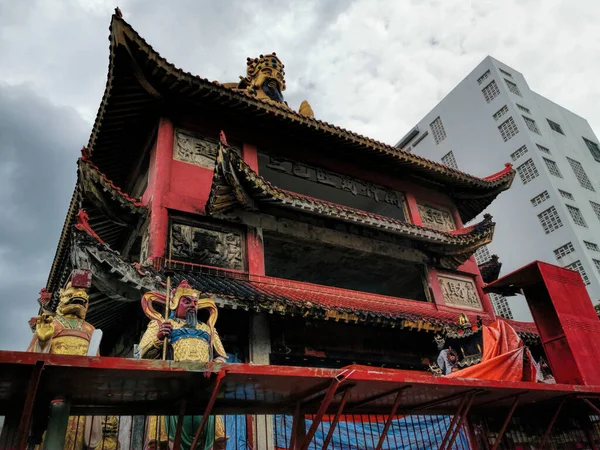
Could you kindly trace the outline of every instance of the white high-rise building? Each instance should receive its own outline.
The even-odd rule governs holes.
[[[410,131],[396,146],[479,177],[486,176],[502,169],[506,162],[512,163],[518,174],[510,190],[502,194],[488,209],[497,224],[494,239],[487,250],[478,252],[479,264],[488,252],[499,255],[504,275],[534,260],[541,260],[579,271],[595,304],[600,303],[600,144],[586,120],[531,90],[521,73],[488,56]],[[524,320],[531,317],[524,301],[510,299],[510,307],[516,319]]]

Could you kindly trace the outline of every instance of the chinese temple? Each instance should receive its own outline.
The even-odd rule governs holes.
[[[297,106],[285,102],[285,66],[275,52],[246,59],[238,82],[211,81],[177,68],[151,47],[116,11],[110,26],[110,53],[106,87],[90,137],[77,162],[77,181],[45,289],[40,294],[39,316],[30,321],[34,335],[29,352],[47,353],[44,366],[67,386],[70,373],[86,373],[98,392],[114,392],[105,404],[75,381],[68,397],[73,406],[57,439],[51,420],[33,415],[29,443],[60,442],[61,448],[125,448],[120,428],[128,427],[128,448],[243,448],[482,448],[481,434],[493,429],[493,448],[535,448],[526,446],[498,447],[499,441],[530,442],[535,432],[506,432],[519,398],[527,404],[575,395],[572,386],[600,384],[596,369],[579,365],[575,341],[561,326],[560,298],[542,289],[555,268],[535,262],[524,279],[518,274],[497,280],[501,266],[497,259],[478,267],[474,251],[492,241],[495,223],[484,209],[512,184],[515,174],[510,164],[482,179],[322,121],[306,100]],[[486,292],[525,293],[536,323],[498,320]],[[182,393],[173,387],[199,369],[189,363],[203,363],[205,379],[218,372],[205,397],[188,400],[184,414],[165,405]],[[148,417],[133,407],[123,414],[114,406],[126,397],[115,390],[134,385],[128,374],[134,369],[155,394],[143,398]],[[578,293],[588,330],[599,330],[596,313],[590,323],[583,284],[575,272],[557,268],[558,277]],[[466,415],[495,401],[510,413],[506,421],[471,422]],[[283,399],[271,393],[294,385],[309,397]],[[536,388],[535,366],[559,384]],[[72,356],[63,356],[72,370],[62,369],[59,355],[89,355],[85,368]],[[103,419],[95,422],[90,411],[102,402]],[[339,420],[347,400],[355,416]],[[120,383],[109,381],[109,369],[118,371]],[[153,365],[136,359],[166,360],[164,365]],[[600,387],[584,399],[592,405]],[[254,385],[253,398],[239,392]],[[568,443],[587,439],[591,431],[587,431]],[[220,377],[232,379],[223,392]],[[392,445],[392,437],[413,443]],[[0,357],[6,374],[14,369]],[[435,409],[447,401],[454,409]],[[337,383],[321,385],[331,375]],[[302,413],[311,417],[298,426]],[[509,393],[504,383],[516,383]],[[58,417],[61,402],[54,402]]]
[[[515,173],[509,165],[487,178],[477,178],[315,119],[308,101],[295,110],[285,102],[285,69],[277,54],[249,58],[239,83],[213,82],[177,69],[154,50],[124,20],[115,16],[111,25],[109,77],[91,137],[78,162],[78,180],[46,288],[58,302],[58,293],[73,269],[90,269],[93,275],[87,320],[103,331],[101,355],[131,356],[147,321],[138,301],[145,292],[164,289],[167,265],[175,286],[185,279],[191,287],[214,299],[219,310],[219,332],[227,349],[245,362],[340,368],[351,363],[425,371],[437,353],[434,334],[461,330],[459,315],[473,328],[496,320],[472,253],[492,240],[494,225],[490,216],[473,225],[465,226],[512,183]],[[512,323],[518,333],[535,345],[536,333],[532,324]]]

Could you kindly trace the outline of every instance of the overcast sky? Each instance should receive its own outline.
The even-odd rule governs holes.
[[[394,145],[397,141],[488,54],[523,73],[532,89],[589,120],[596,133],[600,133],[600,31],[600,2],[596,0],[465,0],[247,1],[178,1],[118,0],[125,19],[163,56],[186,71],[220,81],[236,81],[245,71],[245,57],[276,51],[286,66],[287,88],[284,96],[295,110],[304,98],[310,101],[316,117]],[[0,0],[0,349],[24,350],[31,336],[26,320],[37,312],[37,294],[46,281],[75,180],[76,162],[81,147],[86,144],[105,86],[107,72],[109,20],[117,1],[91,0],[70,1]]]

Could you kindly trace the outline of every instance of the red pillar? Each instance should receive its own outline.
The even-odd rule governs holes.
[[[171,170],[173,157],[174,129],[173,123],[168,118],[161,118],[159,124],[156,143],[150,161],[148,187],[144,197],[149,205],[150,212],[149,239],[149,258],[153,260],[164,257],[167,245],[168,221],[167,199],[170,189]]]
[[[246,235],[246,251],[248,262],[248,270],[249,274],[262,276],[265,275],[264,250],[262,233],[261,229],[253,227],[248,227]],[[242,149],[242,159],[249,165],[251,169],[258,173],[258,155],[257,148],[253,145],[244,143]]]
[[[423,223],[419,212],[417,203],[416,198],[413,194],[406,192],[405,196],[408,212],[409,218],[408,216],[410,222],[416,225],[423,226]]]

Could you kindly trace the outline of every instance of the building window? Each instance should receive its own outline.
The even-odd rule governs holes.
[[[481,247],[476,251],[474,255],[477,263],[479,265],[483,264],[487,262],[491,259],[491,255],[487,245]]]
[[[519,96],[522,96],[518,87],[516,84],[506,79],[504,80],[509,90],[510,91],[515,94]]]
[[[552,121],[549,119],[547,119],[547,121],[551,129],[554,131],[564,135],[564,133],[561,126],[557,123]]]
[[[490,102],[500,94],[500,92],[498,87],[495,81],[493,81],[485,87],[482,91],[483,94],[485,98],[488,103]]]
[[[493,115],[494,120],[497,120],[507,113],[508,113],[508,109],[506,105],[505,105]]]
[[[550,198],[548,193],[549,192],[545,191],[540,194],[536,196],[530,200],[533,206],[536,206],[542,203]]]
[[[436,144],[438,144],[446,138],[446,133],[442,122],[440,117],[438,116],[430,125]]]
[[[582,137],[585,143],[592,155],[594,159],[598,162],[600,162],[600,148],[597,143],[594,142],[589,140],[584,137]]]
[[[600,221],[600,204],[596,203],[592,201],[590,201],[591,206]]]
[[[515,161],[522,156],[528,152],[527,147],[524,145],[511,154],[511,158],[514,162]]]
[[[554,250],[555,258],[559,259],[571,253],[575,252],[575,250],[571,242],[568,243]]]
[[[600,261],[595,259],[593,259],[593,261],[595,265],[597,271],[600,272]]]
[[[477,81],[479,83],[477,84],[482,84],[484,80],[486,80],[490,75],[490,70],[487,70],[483,75],[479,77]]]
[[[490,293],[489,295],[495,314],[506,319],[513,319],[513,316],[509,306],[508,302],[505,297],[499,294],[494,293]]]
[[[571,166],[580,185],[588,190],[595,191],[595,190],[590,180],[584,170],[582,165],[577,161],[568,157],[566,158]]]
[[[442,157],[442,162],[447,166],[458,170],[459,168],[456,160],[452,151],[451,151]]]
[[[528,114],[531,114],[530,110],[528,108],[521,105],[517,103],[517,107],[522,111]]]
[[[546,158],[543,158],[550,173],[555,176],[562,178],[562,175],[555,161],[550,160]]]
[[[539,173],[532,160],[530,159],[524,163],[517,168],[517,171],[523,184],[527,184],[528,183],[539,175]]]
[[[560,195],[564,198],[571,200],[575,200],[573,195],[570,193],[559,189],[558,192],[559,190]]]
[[[534,120],[524,116],[522,116],[529,130],[540,135],[541,135],[541,133],[535,121]]]
[[[498,128],[502,137],[505,142],[509,140],[519,132],[514,121],[512,117],[511,117],[501,124]]]
[[[590,283],[589,279],[580,261],[579,260],[569,265],[565,266],[565,268],[573,270],[579,272],[583,280],[586,285],[589,285]]]
[[[553,231],[563,226],[562,222],[555,207],[552,206],[538,215],[538,217],[543,228],[545,233],[549,234]]]
[[[570,205],[566,205],[566,206],[569,211],[574,222],[578,225],[585,227],[587,227],[587,225],[581,212],[579,209]]]
[[[512,74],[511,74],[508,72],[500,68],[498,70],[504,75],[509,77],[512,78]]]
[[[543,153],[551,154],[550,150],[547,148],[538,144],[536,144],[536,145],[540,151],[545,152]]]
[[[584,240],[583,242],[586,248],[593,251],[600,252],[600,248],[597,244],[590,242]]]

